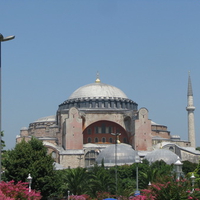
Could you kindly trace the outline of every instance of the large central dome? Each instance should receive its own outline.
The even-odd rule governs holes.
[[[128,98],[123,91],[120,90],[120,89],[113,86],[96,81],[95,83],[92,83],[81,87],[74,91],[72,94],[69,98],[69,99],[86,98],[119,98],[126,99]]]
[[[75,107],[84,110],[109,110],[121,110],[119,111],[126,110],[137,110],[137,103],[136,103],[128,98],[124,92],[118,88],[111,85],[106,84],[102,83],[101,82],[99,78],[97,78],[95,82],[81,87],[74,91],[68,99],[61,104],[59,106],[59,110],[66,110],[72,108],[70,107]]]

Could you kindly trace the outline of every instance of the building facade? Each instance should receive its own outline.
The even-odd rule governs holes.
[[[60,164],[65,168],[70,167],[74,168],[79,166],[82,167],[87,167],[94,164],[99,153],[108,146],[117,142],[116,134],[118,133],[120,142],[131,145],[133,149],[139,152],[150,152],[163,142],[166,142],[179,145],[183,147],[188,147],[192,143],[181,141],[179,136],[171,136],[165,125],[160,125],[155,123],[148,118],[148,109],[143,107],[138,110],[138,104],[127,97],[125,93],[118,88],[101,82],[98,76],[95,82],[81,87],[74,91],[69,98],[59,105],[55,116],[51,116],[38,119],[34,122],[30,123],[28,128],[22,128],[19,135],[16,139],[19,143],[24,137],[27,141],[33,136],[43,141],[44,145],[48,148],[48,152],[51,153],[56,162]]]

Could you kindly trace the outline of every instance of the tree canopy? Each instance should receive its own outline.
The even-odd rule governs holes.
[[[55,181],[53,181],[55,176],[54,161],[50,154],[48,156],[46,147],[44,146],[42,142],[35,138],[31,138],[31,140],[27,142],[23,139],[21,143],[16,144],[15,148],[11,150],[6,151],[3,155],[2,164],[5,169],[5,173],[2,177],[3,180],[8,181],[14,180],[16,182],[20,181],[27,182],[27,179],[29,172],[33,178],[31,187],[36,190],[41,192],[41,193],[44,198],[49,196],[52,192],[53,188],[55,188]]]

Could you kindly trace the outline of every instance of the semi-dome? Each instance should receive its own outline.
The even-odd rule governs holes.
[[[162,160],[168,164],[172,164],[176,162],[178,158],[178,156],[176,154],[169,150],[165,149],[158,149],[156,150],[155,150],[147,154],[144,159],[147,159],[150,163],[154,163],[153,162]]]
[[[74,91],[69,98],[70,99],[87,98],[108,98],[106,99],[113,98],[117,98],[126,99],[128,98],[124,92],[118,88],[111,85],[106,84],[99,82],[101,81],[97,81],[94,83],[92,83],[81,87]]]
[[[44,117],[37,119],[39,120],[34,121],[34,123],[43,122],[51,122],[56,120],[56,116],[55,115],[51,115],[51,116]]]
[[[123,165],[127,164],[130,165],[134,163],[135,161],[136,152],[132,147],[132,146],[127,144],[121,143],[122,144],[117,144],[117,165]],[[107,167],[114,166],[115,164],[115,148],[116,148],[115,144],[111,145],[110,145],[103,150],[102,151],[98,156],[96,159],[97,164],[101,164],[103,159],[103,161],[105,166],[109,166]]]

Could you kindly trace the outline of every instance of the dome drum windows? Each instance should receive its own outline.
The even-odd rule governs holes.
[[[72,107],[82,108],[99,109],[120,109],[137,110],[137,104],[131,100],[127,99],[117,98],[97,98],[93,97],[95,98],[81,98],[71,99],[66,101],[59,105],[60,110],[65,109],[69,109]]]

